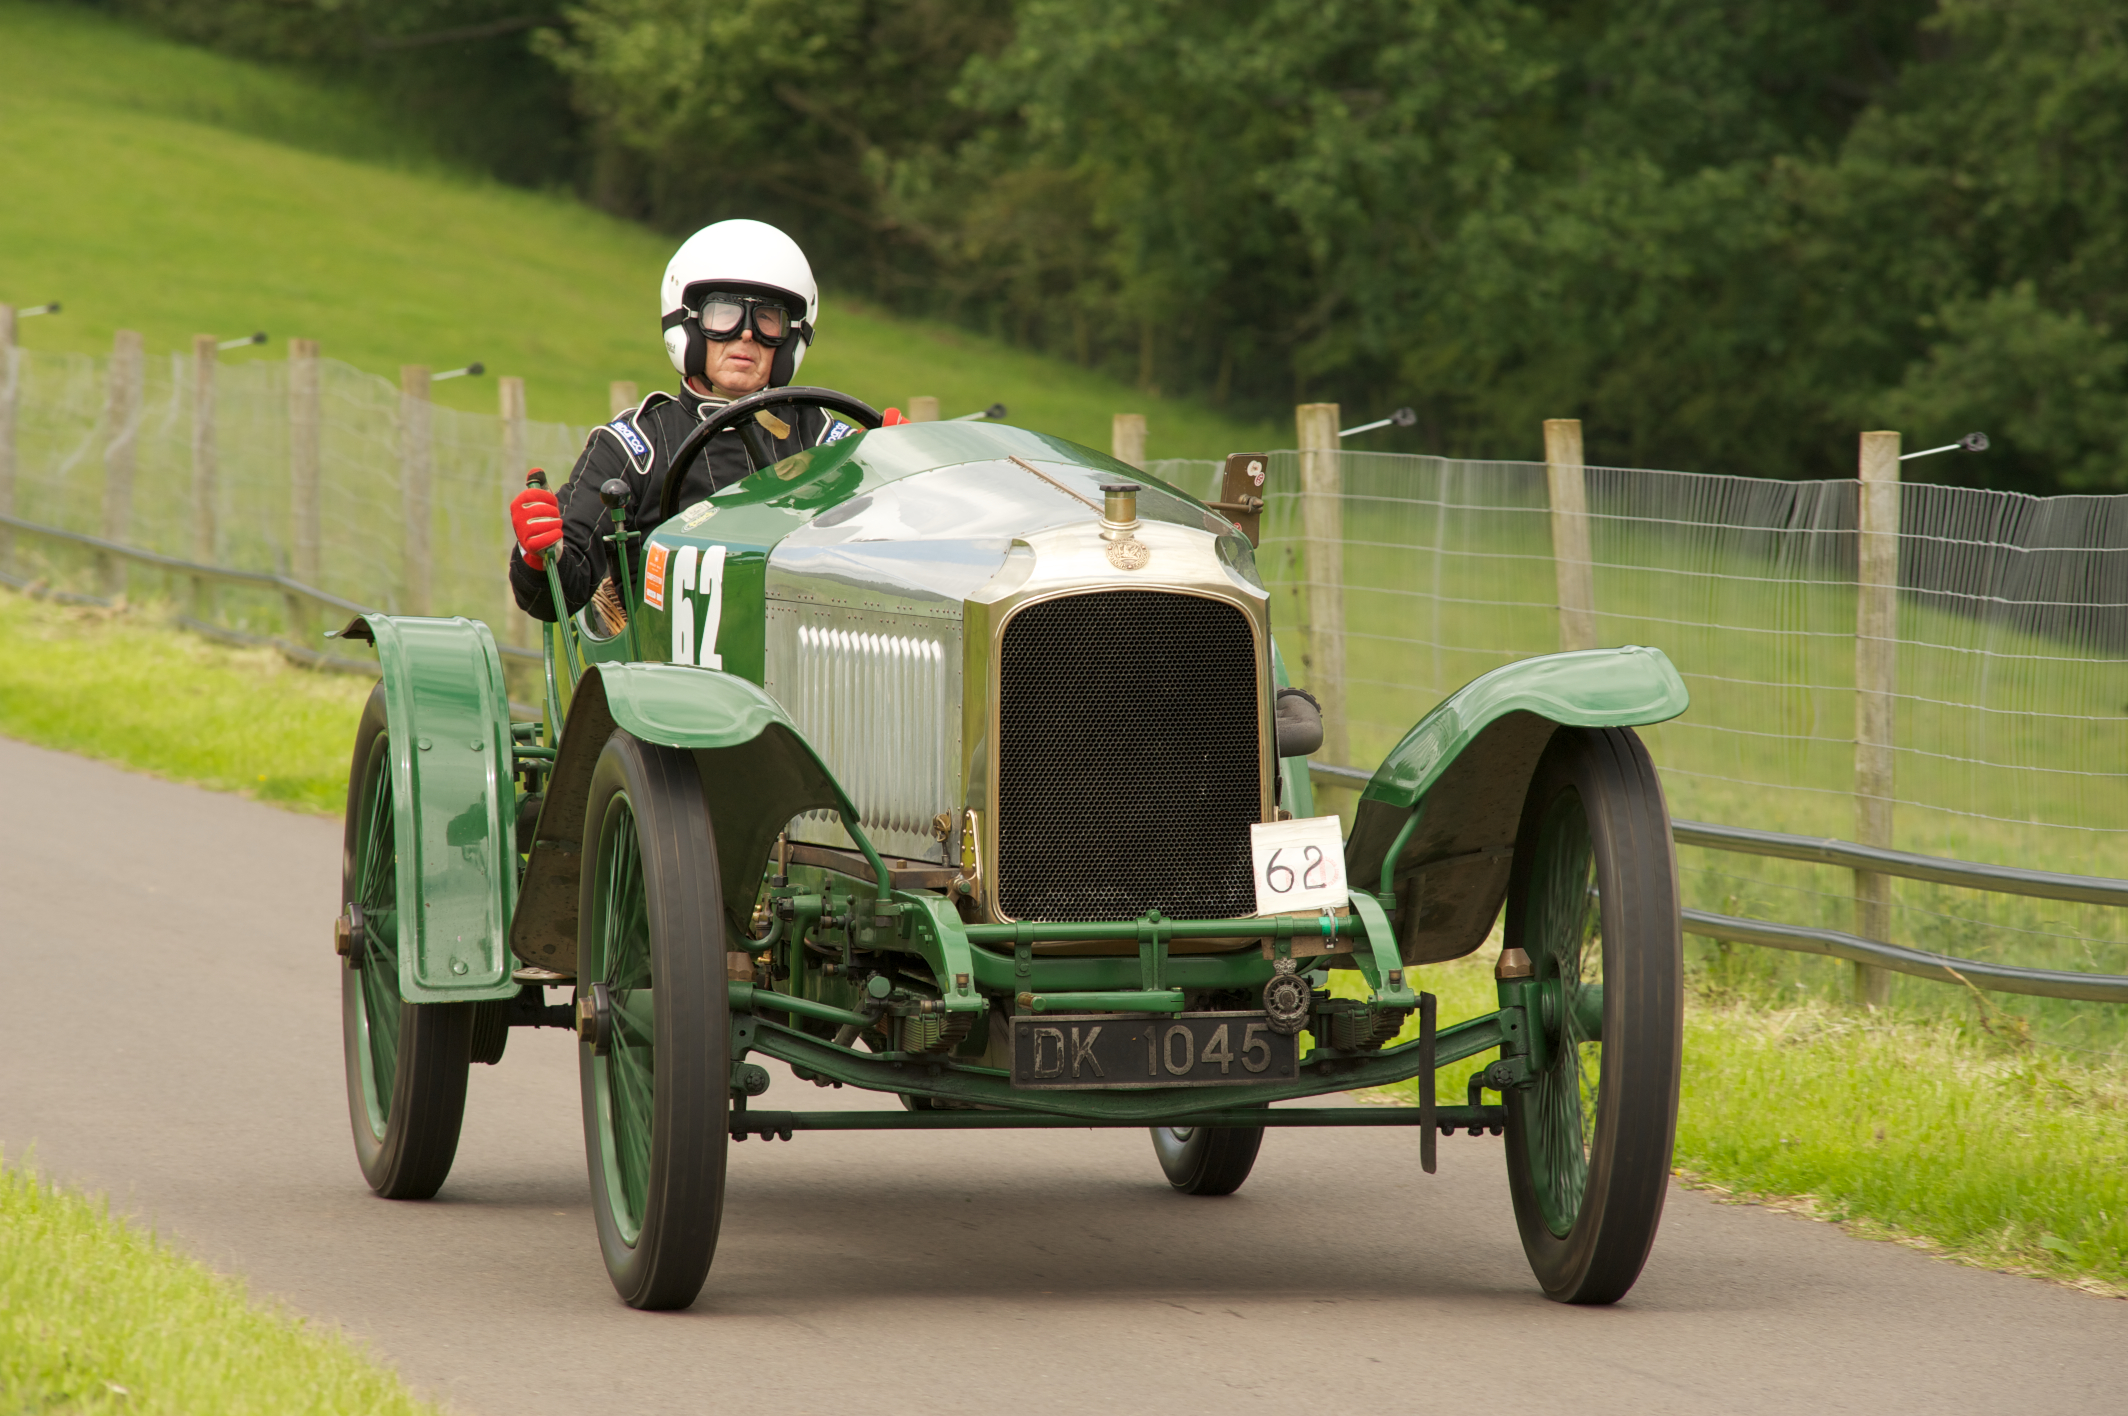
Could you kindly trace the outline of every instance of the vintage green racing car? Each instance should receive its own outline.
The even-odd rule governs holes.
[[[340,954],[348,1102],[360,1168],[382,1196],[430,1197],[454,1160],[471,1062],[499,1062],[513,1026],[567,1026],[579,1035],[582,1108],[597,1234],[614,1287],[636,1308],[686,1307],[705,1283],[718,1237],[731,1141],[824,1129],[1146,1126],[1173,1188],[1200,1197],[1240,1187],[1268,1126],[1408,1125],[1424,1171],[1441,1135],[1504,1129],[1509,1186],[1527,1256],[1545,1293],[1566,1302],[1610,1303],[1635,1283],[1656,1232],[1670,1170],[1681,1046],[1680,930],[1674,851],[1661,786],[1634,728],[1681,713],[1686,689],[1659,650],[1633,647],[1538,656],[1487,673],[1427,712],[1371,775],[1348,836],[1313,811],[1306,759],[1322,738],[1311,700],[1287,688],[1252,547],[1266,458],[1229,458],[1222,502],[1205,504],[1089,448],[997,423],[943,422],[888,426],[863,402],[822,388],[780,388],[735,401],[703,423],[675,461],[659,526],[637,547],[614,518],[625,625],[586,610],[547,631],[544,714],[515,722],[491,632],[472,620],[365,615],[342,633],[373,642],[383,671],[355,737],[346,818]],[[772,409],[821,407],[858,428],[683,508],[672,492],[708,438]],[[1440,1027],[1414,970],[1476,951],[1505,907],[1497,1011]],[[766,1110],[761,1055],[802,1081],[898,1093],[902,1110]],[[1414,1107],[1268,1105],[1417,1078]],[[1463,1096],[1434,1100],[1435,1068],[1497,1050]],[[1329,970],[1354,970],[1364,987],[1329,990]]]

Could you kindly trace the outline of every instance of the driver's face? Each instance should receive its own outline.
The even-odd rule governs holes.
[[[749,327],[739,338],[723,342],[708,341],[705,373],[712,390],[720,396],[735,398],[758,391],[766,386],[770,376],[773,351],[758,343]]]

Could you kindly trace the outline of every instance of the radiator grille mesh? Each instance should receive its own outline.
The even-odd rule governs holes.
[[[1070,596],[1031,604],[1008,622],[1000,651],[997,886],[999,907],[1006,917],[1074,922],[1130,920],[1153,908],[1180,920],[1251,915],[1255,901],[1249,867],[1249,825],[1260,819],[1260,695],[1251,627],[1237,606],[1197,596],[1121,589]]]

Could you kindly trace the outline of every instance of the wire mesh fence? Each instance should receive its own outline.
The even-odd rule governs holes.
[[[1561,576],[1557,466],[1345,452],[1311,468],[1312,517],[1298,452],[1272,456],[1260,559],[1294,676],[1322,692],[1346,763],[1372,765],[1440,698],[1492,667],[1567,646],[1577,622],[1561,601],[1584,596],[1596,644],[1655,644],[1675,661],[1694,694],[1688,714],[1647,732],[1676,817],[1806,835],[1861,839],[1857,768],[1858,661],[1891,683],[1889,837],[1872,843],[1935,856],[2128,879],[2128,496],[2036,498],[1926,484],[1897,488],[1896,626],[1887,657],[1857,656],[1862,560],[1857,481],[1796,482],[1603,467],[1580,470],[1586,513],[1567,545],[1587,544],[1588,574]],[[343,599],[392,611],[462,614],[489,622],[506,645],[534,642],[505,585],[506,505],[528,465],[571,466],[587,428],[452,411],[338,362],[127,353],[104,358],[16,350],[0,381],[13,409],[12,516],[179,558],[294,578]],[[1871,938],[2023,967],[2128,974],[2128,911],[1897,880]],[[0,574],[81,594],[168,595],[208,622],[239,633],[321,641],[301,602],[268,586],[195,585],[182,573],[131,567],[87,547],[0,528]],[[1856,928],[1855,876],[1835,867],[1683,847],[1687,907],[1830,930]],[[1697,943],[1702,965],[1760,986],[1834,986],[1843,964]],[[2052,1000],[2009,1001],[2069,1045],[2117,1043],[2124,1025],[2104,1010]],[[1147,471],[1210,501],[1218,496],[1219,463],[1157,462]]]
[[[1899,488],[1891,839],[1879,843],[1919,854],[2128,879],[2128,496],[2043,498],[1912,483]],[[1584,471],[1596,643],[1657,645],[1675,661],[1694,697],[1685,716],[1643,732],[1660,766],[1674,817],[1857,840],[1858,482],[1810,483],[1590,466]],[[1260,558],[1290,667],[1303,684],[1329,633],[1342,634],[1350,762],[1373,765],[1432,704],[1487,669],[1564,646],[1553,511],[1545,464],[1341,453],[1341,625],[1321,625],[1322,556],[1305,535],[1298,454],[1273,457]],[[2128,974],[2128,910],[1893,881],[1887,942],[2025,967]],[[1820,928],[1853,930],[1855,875],[1832,867],[1696,848],[1680,849],[1686,907]],[[1700,964],[1764,986],[1843,987],[1845,963],[1695,942]],[[2065,1045],[2116,1046],[2125,1029],[2115,1010],[2054,1000],[1991,1000],[1984,1006],[2017,1009]],[[1201,496],[1212,491],[1217,463],[1154,463],[1147,470]],[[1941,996],[1941,986],[1905,983],[1905,997]]]
[[[294,578],[338,597],[387,611],[459,614],[486,621],[507,645],[533,644],[529,623],[511,604],[502,569],[508,550],[506,504],[529,465],[572,466],[587,428],[461,412],[409,397],[387,381],[333,360],[236,359],[213,365],[189,351],[136,359],[16,351],[13,516],[183,559]],[[299,603],[273,589],[221,584],[197,590],[185,575],[128,564],[87,548],[17,531],[6,544],[3,571],[16,583],[41,581],[75,594],[167,596],[204,620],[240,633],[323,642]],[[301,465],[315,468],[307,514]]]

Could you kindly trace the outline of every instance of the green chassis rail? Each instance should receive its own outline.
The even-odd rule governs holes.
[[[1054,1116],[1022,1116],[996,1112],[939,1112],[842,1111],[803,1113],[734,1107],[729,1132],[736,1141],[752,1136],[790,1140],[795,1131],[1002,1129],[1134,1129],[1151,1124],[1182,1127],[1270,1127],[1433,1126],[1443,1135],[1466,1129],[1473,1135],[1489,1130],[1498,1134],[1506,1119],[1505,1106],[1437,1106],[1430,1121],[1421,1109],[1351,1107],[1219,1110],[1163,1117],[1152,1123],[1139,1119],[1096,1119]]]

